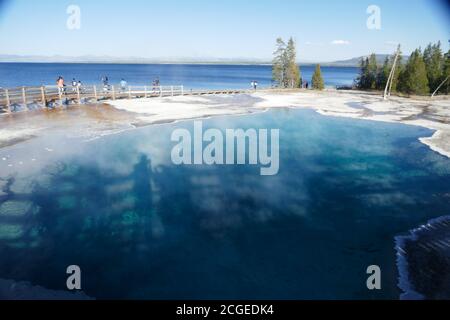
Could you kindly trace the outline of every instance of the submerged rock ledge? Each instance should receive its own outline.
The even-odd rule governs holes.
[[[399,236],[395,238],[397,255],[397,264],[399,275],[399,287],[403,292],[400,298],[404,300],[445,300],[450,299],[450,216],[445,216],[430,221],[426,224],[416,229],[410,231],[408,235]]]
[[[8,280],[0,279],[0,299],[3,300],[92,300],[94,299],[86,295],[82,292],[76,292],[72,293],[67,291],[60,291],[50,290],[40,286],[33,286],[32,284],[25,282],[17,282],[12,280]]]

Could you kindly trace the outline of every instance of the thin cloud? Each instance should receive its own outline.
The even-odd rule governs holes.
[[[333,45],[349,45],[350,43],[349,41],[345,40],[334,40],[330,43]]]

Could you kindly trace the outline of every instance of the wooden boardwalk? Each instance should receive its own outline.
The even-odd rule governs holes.
[[[0,88],[0,113],[8,113],[38,109],[55,108],[70,104],[76,104],[95,103],[108,100],[125,99],[152,98],[162,97],[229,94],[235,94],[252,92],[249,90],[190,90],[186,91],[183,86],[129,86],[123,87],[111,85],[106,87],[94,85],[90,86],[72,87],[68,86],[61,90],[56,86],[23,87],[15,88]]]

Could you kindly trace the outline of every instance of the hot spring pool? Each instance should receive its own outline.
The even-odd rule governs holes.
[[[23,281],[52,290],[66,290],[66,266],[79,265],[82,270],[82,289],[86,295],[99,299],[117,298],[132,299],[399,299],[394,237],[434,218],[450,214],[450,160],[432,151],[418,141],[418,137],[431,136],[433,131],[419,127],[322,116],[310,110],[282,109],[254,115],[219,117],[203,121],[204,128],[273,128],[280,129],[280,168],[277,176],[260,176],[258,167],[248,165],[220,166],[175,166],[171,161],[171,134],[175,128],[193,129],[193,121],[145,127],[87,142],[77,135],[51,133],[0,151],[0,279]],[[382,291],[369,291],[366,286],[368,265],[380,265],[382,273]]]

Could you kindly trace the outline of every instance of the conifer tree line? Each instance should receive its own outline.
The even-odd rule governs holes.
[[[440,41],[436,44],[429,44],[423,52],[420,48],[413,51],[411,55],[407,61],[403,61],[400,53],[394,73],[392,81],[392,92],[399,92],[408,94],[425,95],[432,93],[447,79],[444,85],[439,89],[438,93],[447,95],[450,91],[450,65],[450,49],[445,55],[442,51]],[[362,59],[360,67],[360,74],[356,80],[356,88],[363,89],[384,90],[393,66],[395,55],[386,58],[382,66],[377,64],[376,55],[373,54],[369,57]]]

